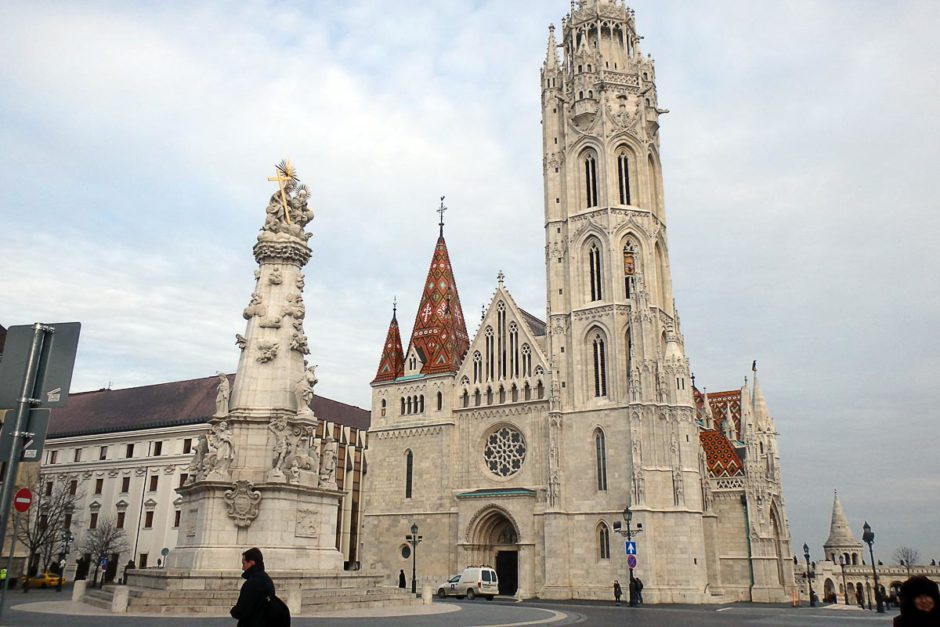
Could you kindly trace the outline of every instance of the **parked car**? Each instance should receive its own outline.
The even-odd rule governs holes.
[[[58,585],[61,578],[61,580],[64,585],[65,579],[53,573],[48,572],[44,572],[28,578],[29,587],[38,587],[42,588],[49,587],[53,587]]]
[[[437,592],[437,596],[442,599],[446,598],[448,596],[457,596],[456,587],[460,580],[460,575],[455,575],[443,583],[438,586]]]
[[[451,594],[459,598],[465,597],[469,600],[473,600],[477,596],[482,596],[491,601],[498,592],[498,579],[495,570],[487,566],[475,566],[466,568],[459,576],[448,581],[448,586],[454,584],[452,588],[445,590],[445,596]],[[438,593],[439,597],[441,590],[439,586]]]

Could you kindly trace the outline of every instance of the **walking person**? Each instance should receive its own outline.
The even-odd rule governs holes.
[[[638,596],[637,579],[634,578],[631,571],[631,575],[629,583],[629,607],[636,607],[638,603],[637,602]]]
[[[401,568],[398,578],[398,587],[403,589],[406,588],[406,577],[404,572]]]
[[[613,592],[615,597],[616,605],[619,606],[621,601],[622,593],[622,588],[619,582],[619,580],[615,580],[613,584]]]
[[[639,577],[635,578],[637,590],[637,604],[642,606],[643,602],[642,592],[643,588],[643,582]]]
[[[230,613],[232,617],[238,620],[237,627],[267,627],[266,612],[268,605],[268,600],[275,595],[275,586],[269,575],[265,571],[262,552],[257,548],[252,547],[242,554],[242,577],[246,580],[242,585],[236,605],[230,609]]]

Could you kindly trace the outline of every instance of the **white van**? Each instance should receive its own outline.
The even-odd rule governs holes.
[[[467,567],[461,574],[459,580],[454,586],[453,591],[459,598],[465,595],[468,600],[472,600],[477,596],[482,596],[491,601],[498,592],[498,579],[495,570],[487,565]]]

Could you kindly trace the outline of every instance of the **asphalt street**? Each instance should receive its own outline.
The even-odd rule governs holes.
[[[518,603],[508,600],[484,601],[448,600],[433,609],[446,611],[432,614],[395,616],[294,617],[291,624],[298,627],[418,627],[444,625],[448,627],[539,625],[579,625],[647,627],[731,626],[782,627],[841,627],[890,625],[896,611],[881,615],[872,612],[856,610],[740,604],[728,606],[695,606],[661,605],[636,608],[604,602],[571,601],[567,602],[533,601]],[[235,622],[229,618],[135,616],[98,614],[99,610],[68,603],[71,591],[35,590],[25,594],[17,590],[8,592],[2,622],[2,626],[47,627],[116,627],[121,626],[174,627],[192,626],[233,627]]]

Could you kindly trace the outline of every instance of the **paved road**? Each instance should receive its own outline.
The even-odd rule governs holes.
[[[292,619],[295,627],[427,627],[436,626],[457,627],[529,625],[544,624],[552,627],[575,624],[602,627],[687,627],[691,626],[806,627],[873,627],[891,624],[895,611],[880,616],[873,612],[836,609],[739,604],[731,606],[694,606],[664,605],[633,608],[602,602],[568,602],[530,601],[523,603],[496,600],[456,601],[448,600],[434,606],[433,611],[448,610],[440,613],[404,616],[304,617]],[[234,621],[228,618],[176,618],[106,615],[96,615],[98,609],[69,604],[70,591],[35,590],[25,595],[18,591],[8,592],[2,625],[14,627],[114,627],[131,626],[154,627],[234,627]]]

